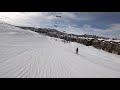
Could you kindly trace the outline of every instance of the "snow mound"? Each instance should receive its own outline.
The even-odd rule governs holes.
[[[9,24],[4,23],[0,22],[0,34],[4,34],[13,35],[33,35],[38,33],[28,30],[24,30]]]

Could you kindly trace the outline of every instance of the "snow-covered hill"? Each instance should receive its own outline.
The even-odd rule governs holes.
[[[96,49],[91,46],[86,46],[73,42],[64,44],[61,39],[53,38],[27,30],[20,29],[16,27],[9,25],[1,23],[0,24],[0,78],[83,78],[81,77],[88,78],[109,78],[111,77],[116,78],[120,77],[120,56],[118,55],[113,54],[100,50]],[[75,54],[75,50],[77,46],[79,49],[79,55]]]

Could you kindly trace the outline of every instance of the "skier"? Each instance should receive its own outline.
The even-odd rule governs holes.
[[[78,48],[76,48],[76,54],[78,54]]]

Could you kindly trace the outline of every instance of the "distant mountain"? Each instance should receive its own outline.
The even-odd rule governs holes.
[[[45,28],[41,28],[31,27],[17,26],[15,26],[26,30],[30,30],[41,33],[50,33],[61,34],[65,34],[79,37],[91,38],[100,39],[110,39],[105,37],[95,35],[91,35],[87,34],[81,35],[72,34],[68,34],[64,32],[59,31],[55,29]]]

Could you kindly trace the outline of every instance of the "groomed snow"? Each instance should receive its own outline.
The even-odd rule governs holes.
[[[97,49],[91,46],[86,46],[73,42],[64,44],[61,39],[52,38],[44,35],[40,34],[27,30],[23,30],[12,26],[0,24],[0,78],[119,78],[120,76],[120,56],[118,55],[113,54]],[[75,50],[77,46],[79,49],[79,55],[75,54]]]

